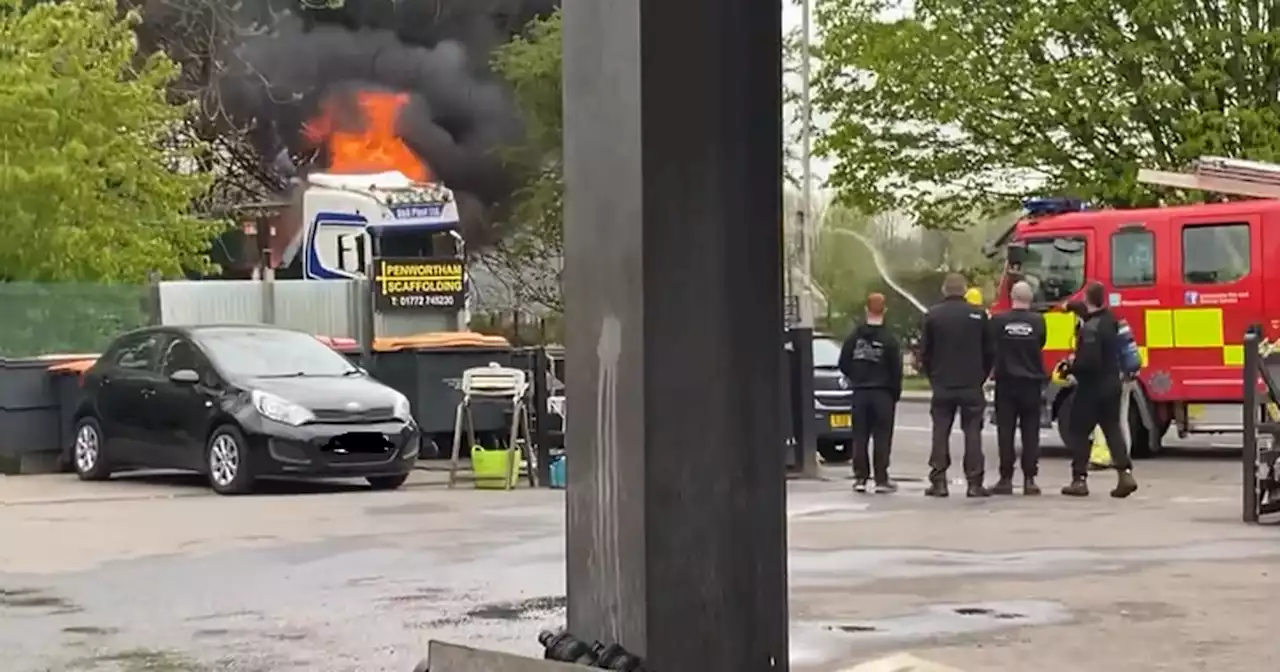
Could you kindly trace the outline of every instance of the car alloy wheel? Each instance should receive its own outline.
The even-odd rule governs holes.
[[[97,465],[100,457],[100,448],[101,442],[96,428],[90,424],[83,424],[78,428],[75,440],[74,457],[77,470],[81,473],[91,473]]]
[[[209,451],[209,458],[210,476],[216,485],[222,488],[230,486],[236,478],[240,470],[240,451],[235,439],[228,434],[223,433],[218,435],[213,441]]]

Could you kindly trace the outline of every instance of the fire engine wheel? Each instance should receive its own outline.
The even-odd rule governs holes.
[[[1136,403],[1131,403],[1129,409],[1130,443],[1131,456],[1136,459],[1152,458],[1158,456],[1163,451],[1163,437],[1167,432],[1170,425],[1169,421],[1160,422],[1155,406],[1149,404],[1150,414],[1156,422],[1154,442],[1151,431],[1143,424],[1141,414]]]
[[[1141,459],[1156,457],[1162,450],[1162,441],[1158,440],[1152,445],[1150,432],[1143,423],[1140,411],[1135,403],[1130,403],[1129,408],[1129,447],[1132,458]],[[1059,407],[1056,420],[1057,431],[1064,446],[1071,447],[1068,430],[1074,393],[1069,393]],[[1168,423],[1162,423],[1157,428],[1161,440],[1169,427]],[[1152,410],[1153,416],[1156,411]]]
[[[1070,415],[1074,393],[1069,391],[1058,407],[1055,423],[1059,437],[1064,447],[1071,448],[1072,444],[1068,429],[1070,421]]]

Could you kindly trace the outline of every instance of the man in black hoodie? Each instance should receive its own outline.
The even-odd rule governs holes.
[[[839,369],[848,381],[853,394],[854,490],[865,493],[874,462],[875,492],[891,493],[897,490],[888,472],[894,427],[896,404],[901,397],[902,374],[902,353],[896,340],[884,325],[885,297],[877,292],[867,296],[865,321],[857,326],[844,342],[838,363]],[[869,460],[868,447],[874,439],[874,460]]]
[[[990,495],[983,484],[985,461],[983,455],[981,429],[986,401],[982,388],[992,367],[994,352],[986,313],[982,308],[968,304],[964,297],[967,285],[965,278],[958,274],[950,274],[945,278],[943,288],[944,300],[930,308],[924,319],[921,332],[920,363],[930,382],[931,390],[932,448],[930,458],[930,485],[925,494],[932,497],[948,497],[947,473],[951,463],[949,444],[953,423],[958,412],[964,439],[963,467],[968,484],[966,495],[970,497],[986,497]]]
[[[1106,293],[1103,285],[1095,281],[1086,286],[1084,296],[1087,313],[1077,330],[1075,350],[1067,365],[1067,372],[1076,379],[1068,420],[1068,433],[1072,442],[1072,482],[1061,490],[1063,495],[1081,497],[1089,495],[1087,483],[1088,468],[1094,428],[1100,427],[1105,437],[1118,477],[1117,485],[1110,493],[1112,497],[1124,498],[1136,491],[1138,486],[1134,477],[1121,423],[1120,413],[1123,384],[1120,363],[1121,344],[1118,321],[1106,306]]]

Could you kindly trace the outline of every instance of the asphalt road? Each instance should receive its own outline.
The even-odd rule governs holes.
[[[306,670],[320,672],[409,671],[432,638],[537,655],[536,632],[563,622],[563,492],[549,491],[489,492],[445,489],[436,474],[423,474],[402,492],[376,493],[348,485],[276,486],[261,496],[218,498],[190,477],[152,476],[85,485],[65,476],[0,478],[0,644],[4,672],[93,671],[156,672]],[[925,406],[902,405],[893,470],[904,490],[892,496],[854,495],[844,466],[824,468],[824,480],[789,483],[792,667],[828,671],[896,649],[965,669],[1244,670],[1280,661],[1270,617],[1280,618],[1279,529],[1239,523],[1239,463],[1226,451],[1193,445],[1137,467],[1142,489],[1129,500],[1069,500],[1059,496],[932,500],[922,497],[928,436]],[[1041,471],[1050,494],[1068,476],[1065,461],[1050,456]],[[1109,474],[1093,476],[1100,493],[1109,487]],[[989,469],[994,470],[994,439],[988,436]]]

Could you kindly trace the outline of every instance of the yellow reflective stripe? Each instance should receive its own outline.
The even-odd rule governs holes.
[[[1075,325],[1075,314],[1068,312],[1051,312],[1045,314],[1046,332],[1045,350],[1069,350],[1073,348],[1073,344]]]
[[[1225,345],[1223,348],[1223,366],[1243,366],[1244,360],[1244,351],[1242,345]]]
[[[1145,368],[1148,364],[1148,347],[1139,346],[1138,351],[1139,349],[1141,367]]]
[[[1179,309],[1173,312],[1173,323],[1174,347],[1221,347],[1225,345],[1222,312],[1222,308],[1195,308],[1193,309]]]
[[[1166,309],[1150,309],[1145,312],[1144,321],[1146,346],[1150,348],[1169,348],[1174,347],[1173,311]]]

